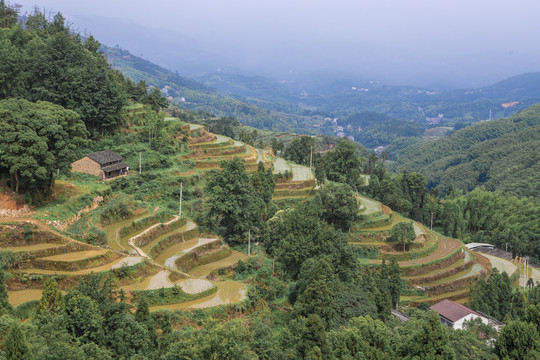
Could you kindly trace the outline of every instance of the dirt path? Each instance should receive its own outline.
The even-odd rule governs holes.
[[[142,232],[130,238],[128,241],[129,246],[131,246],[139,255],[147,258],[150,259],[150,257],[141,249],[134,244],[134,241],[138,238],[144,235],[153,229],[159,226],[164,225],[168,225],[178,220],[179,220],[179,216],[175,215],[173,219],[165,223],[158,223],[151,226]]]
[[[500,273],[505,272],[510,276],[517,270],[517,266],[515,264],[508,260],[493,256],[485,254],[481,254],[485,257],[491,262],[493,268],[497,268],[498,269]]]

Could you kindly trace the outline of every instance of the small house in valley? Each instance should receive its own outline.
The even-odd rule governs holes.
[[[128,174],[129,167],[122,161],[124,160],[121,156],[109,150],[102,151],[88,154],[83,158],[72,163],[72,171],[86,173],[98,176],[99,179],[107,179]]]
[[[484,324],[488,324],[489,322],[488,318],[477,312],[461,304],[446,299],[430,307],[430,309],[436,312],[440,315],[441,321],[442,323],[451,327],[454,329],[463,329],[464,322],[472,320],[479,317]]]

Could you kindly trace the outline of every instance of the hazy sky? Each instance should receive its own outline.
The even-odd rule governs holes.
[[[129,34],[111,30],[105,24],[93,29],[92,19],[98,16],[139,24],[146,28],[168,29],[170,34],[183,34],[201,50],[218,54],[229,59],[239,68],[267,74],[320,69],[353,72],[368,78],[379,77],[390,82],[410,82],[472,86],[485,84],[527,71],[540,71],[540,20],[540,1],[536,0],[444,0],[270,0],[193,0],[187,1],[143,0],[97,0],[85,1],[63,0],[15,0],[29,10],[36,4],[41,8],[62,12],[65,16],[74,20],[76,27],[82,25],[102,41],[138,52],[150,59],[157,60],[159,52],[147,40],[137,43],[136,39],[128,39]],[[126,48],[125,43],[134,44],[138,49]],[[171,60],[168,66],[174,66],[175,61]]]

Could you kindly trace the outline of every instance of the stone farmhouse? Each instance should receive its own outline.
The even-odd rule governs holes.
[[[107,150],[102,151],[88,154],[83,158],[72,163],[72,171],[86,173],[97,176],[100,180],[112,178],[122,175],[128,175],[129,166],[123,162],[124,159],[113,151]]]

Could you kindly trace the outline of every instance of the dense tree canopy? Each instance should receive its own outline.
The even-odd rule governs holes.
[[[74,111],[78,114],[92,135],[110,133],[118,129],[123,123],[121,111],[129,98],[147,104],[157,111],[168,103],[157,87],[148,92],[146,83],[134,84],[125,80],[122,74],[109,66],[105,57],[100,51],[100,44],[92,36],[82,39],[80,35],[72,33],[66,24],[64,17],[59,12],[49,21],[45,14],[38,11],[24,18],[24,23],[15,24],[9,18],[16,9],[10,6],[0,5],[0,16],[5,28],[0,31],[0,99],[21,98],[34,102],[39,101],[47,101]]]
[[[501,119],[476,124],[458,131],[451,136],[430,142],[423,142],[413,146],[399,158],[394,167],[400,171],[404,169],[420,172],[425,175],[430,188],[437,186],[443,191],[451,186],[468,192],[481,185],[492,191],[497,190],[519,196],[534,196],[538,194],[537,185],[540,181],[540,163],[539,159],[540,149],[540,105],[534,105],[507,119]]]
[[[85,143],[87,132],[77,113],[47,102],[32,103],[22,99],[10,99],[0,101],[0,131],[2,135],[0,142],[0,166],[5,167],[11,176],[11,186],[17,193],[21,185],[26,189],[34,191],[53,185],[54,174],[55,170],[69,171],[72,162],[79,157],[78,149]]]
[[[207,177],[205,192],[207,200],[206,203],[208,217],[218,224],[227,240],[233,242],[241,242],[241,239],[246,239],[248,231],[261,226],[264,204],[263,197],[258,195],[250,181],[248,173],[246,172],[243,159],[236,157],[231,161],[225,161],[221,162],[221,171],[213,171]]]

